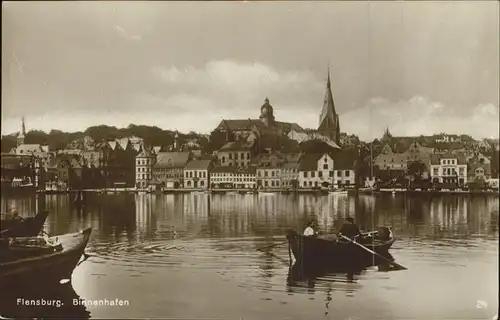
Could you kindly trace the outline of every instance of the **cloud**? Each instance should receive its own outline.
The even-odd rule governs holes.
[[[54,115],[28,116],[28,123],[44,124],[36,128],[48,131],[54,128],[68,131],[83,130],[88,126],[104,123],[120,127],[124,127],[131,123],[153,125],[165,128],[208,133],[215,128],[222,119],[238,119],[257,118],[260,113],[260,107],[266,97],[270,99],[275,111],[275,116],[278,121],[295,122],[306,128],[316,128],[324,97],[325,82],[307,70],[292,70],[282,71],[260,62],[241,62],[233,60],[211,60],[198,67],[193,66],[179,67],[154,67],[150,76],[157,84],[154,91],[137,90],[131,93],[126,112],[112,109],[100,114],[97,120],[93,113],[77,112],[72,114],[71,119],[63,114]],[[457,113],[456,108],[423,96],[418,95],[406,100],[393,101],[382,97],[373,98],[361,105],[354,104],[348,109],[339,107],[339,101],[335,98],[340,115],[341,131],[358,134],[361,139],[368,140],[381,136],[387,126],[394,135],[412,136],[438,133],[442,132],[463,134],[469,134],[477,138],[498,136],[498,127],[499,107],[489,103],[482,104],[469,108],[466,113]],[[2,133],[18,131],[20,119],[11,119],[7,121],[2,117]]]
[[[480,104],[470,108],[466,114],[456,114],[456,108],[434,101],[422,96],[415,96],[407,100],[392,101],[382,98],[371,99],[364,107],[340,115],[341,129],[358,134],[361,139],[371,139],[382,136],[384,130],[387,126],[393,135],[404,136],[415,136],[445,132],[447,133],[468,134],[478,139],[488,137],[498,137],[499,125],[499,107],[492,104]]]
[[[232,60],[211,60],[199,68],[191,66],[183,68],[174,67],[164,68],[159,67],[152,70],[153,75],[162,82],[164,86],[154,99],[147,99],[151,102],[155,101],[178,106],[181,99],[184,108],[195,109],[195,104],[200,106],[199,111],[207,110],[230,117],[238,114],[247,118],[253,118],[258,117],[260,108],[266,97],[270,99],[276,110],[291,111],[305,106],[309,108],[316,102],[319,109],[322,98],[321,90],[325,85],[321,80],[317,79],[313,73],[307,70],[297,70],[281,71],[259,62],[240,62]]]

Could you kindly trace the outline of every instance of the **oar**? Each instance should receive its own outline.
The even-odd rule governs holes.
[[[395,262],[390,260],[379,254],[367,248],[361,244],[352,240],[349,238],[341,234],[340,235],[341,237],[358,246],[362,248],[368,252],[376,256],[399,268],[402,270],[407,270],[407,268]]]
[[[258,248],[255,250],[262,251],[266,251],[266,250],[277,246],[280,245],[284,244],[288,242],[288,240],[281,242],[266,246],[259,248]]]

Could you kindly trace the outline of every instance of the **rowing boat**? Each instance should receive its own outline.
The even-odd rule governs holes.
[[[389,250],[392,245],[395,241],[395,235],[389,228],[383,227],[378,231],[366,233],[356,240],[362,247],[348,241],[343,241],[342,239],[317,236],[305,236],[291,230],[287,234],[287,238],[291,252],[296,260],[295,264],[299,264],[305,268],[344,270],[361,270],[369,266],[381,264],[380,258],[368,251],[369,250],[373,251],[377,254],[390,259]]]
[[[91,227],[79,232],[52,237],[45,239],[45,243],[43,243],[42,237],[23,239],[2,239],[2,248],[0,248],[0,282],[2,286],[8,284],[17,286],[42,282],[59,281],[63,279],[70,279],[73,271],[83,254],[91,234]],[[40,242],[44,244],[36,244]]]

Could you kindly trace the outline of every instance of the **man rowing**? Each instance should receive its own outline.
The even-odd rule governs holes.
[[[346,221],[341,228],[339,232],[339,234],[343,235],[351,239],[353,239],[361,235],[360,229],[358,227],[354,222],[354,220],[352,217],[348,217],[347,219],[346,217]]]
[[[315,220],[310,220],[305,230],[304,231],[303,235],[306,236],[312,236],[317,235],[317,233],[314,229],[315,224],[314,221]]]

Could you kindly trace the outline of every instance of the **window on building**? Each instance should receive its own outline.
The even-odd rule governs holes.
[[[306,178],[308,177],[307,173],[305,170],[303,173],[303,177]]]
[[[341,177],[342,175],[340,170],[337,170],[337,177]]]
[[[311,171],[311,178],[315,178],[315,172],[313,171]]]
[[[312,187],[312,181],[309,181],[309,187]]]
[[[247,153],[247,160],[250,160],[250,153]]]
[[[320,171],[318,173],[318,177],[321,178],[322,178],[323,174],[322,173],[324,172]]]
[[[307,182],[305,180],[303,183],[304,188],[305,187],[307,187]]]
[[[315,188],[316,187],[318,187],[318,182],[316,180],[314,183]]]
[[[229,153],[228,155],[228,159],[231,160],[232,160],[232,153]]]
[[[328,164],[324,164],[323,167],[324,170],[328,170]]]
[[[264,176],[267,177],[268,175],[268,171],[264,171]]]
[[[234,155],[234,159],[237,160],[238,160],[238,153],[235,153]]]
[[[264,182],[264,186],[267,187],[268,187],[268,182],[266,179]]]
[[[331,179],[334,175],[334,171],[330,170],[332,171],[329,171],[329,176]]]
[[[345,170],[345,177],[349,177],[350,175],[350,171],[349,170]]]

